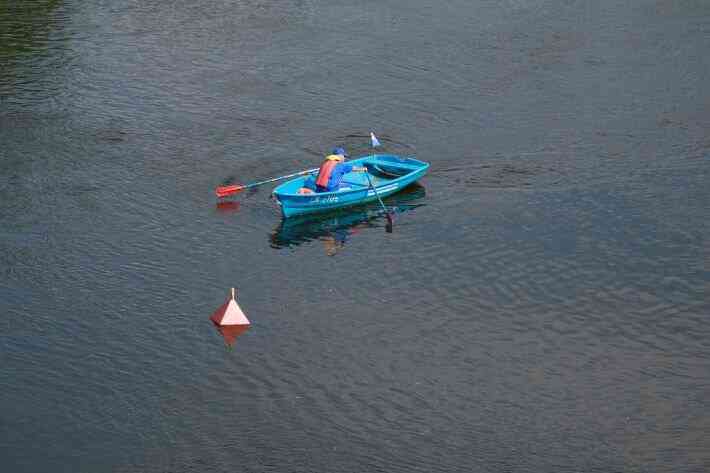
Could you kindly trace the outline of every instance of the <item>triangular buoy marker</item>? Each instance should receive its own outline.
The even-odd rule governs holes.
[[[231,288],[231,297],[228,298],[226,302],[215,311],[210,318],[216,325],[221,326],[250,325],[250,322],[245,315],[237,303],[235,297],[235,289]]]

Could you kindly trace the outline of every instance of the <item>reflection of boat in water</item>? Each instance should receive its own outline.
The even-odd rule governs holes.
[[[378,227],[385,218],[379,203],[377,202],[324,213],[284,218],[270,236],[271,246],[276,249],[287,248],[318,239],[323,240],[326,245],[330,244],[334,245],[334,251],[328,251],[329,254],[334,253],[338,246],[342,246],[351,234],[357,233],[361,228]],[[384,199],[384,203],[393,213],[397,214],[409,211],[424,204],[420,201],[425,195],[425,188],[421,185],[416,183]]]

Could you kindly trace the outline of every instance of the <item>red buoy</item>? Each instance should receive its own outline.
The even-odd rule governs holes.
[[[249,321],[237,303],[235,297],[235,289],[231,288],[231,297],[227,299],[227,301],[214,312],[210,318],[218,327],[230,326],[241,326],[250,325]]]

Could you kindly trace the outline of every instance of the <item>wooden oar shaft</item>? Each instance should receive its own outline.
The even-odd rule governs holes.
[[[320,169],[315,167],[314,169],[306,170],[291,174],[283,176],[272,178],[265,180],[245,185],[244,188],[250,188],[272,182],[302,175],[317,171]]]
[[[378,200],[382,207],[385,212],[387,212],[387,210],[376,189],[374,185],[373,185],[369,175],[369,172],[365,172],[368,182],[370,186],[373,190]]]
[[[243,190],[255,187],[272,182],[315,172],[319,170],[319,168],[315,168],[306,170],[286,175],[268,179],[244,185],[236,185],[220,186],[216,188],[216,193],[217,197],[222,198],[234,194]]]
[[[366,171],[365,175],[366,175],[368,182],[370,186],[373,190],[381,206],[385,213],[387,221],[387,224],[385,228],[387,233],[392,233],[393,227],[393,222],[392,217],[387,209],[384,204],[380,196],[372,182],[369,175],[369,171]]]

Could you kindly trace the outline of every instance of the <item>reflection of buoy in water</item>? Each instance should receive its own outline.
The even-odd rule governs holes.
[[[251,324],[235,300],[235,289],[231,288],[231,297],[227,299],[227,301],[214,312],[210,318],[216,325],[221,327],[228,326],[247,326]]]
[[[249,329],[251,325],[234,325],[230,326],[218,326],[217,329],[222,336],[226,344],[231,348],[235,342],[238,337]]]

